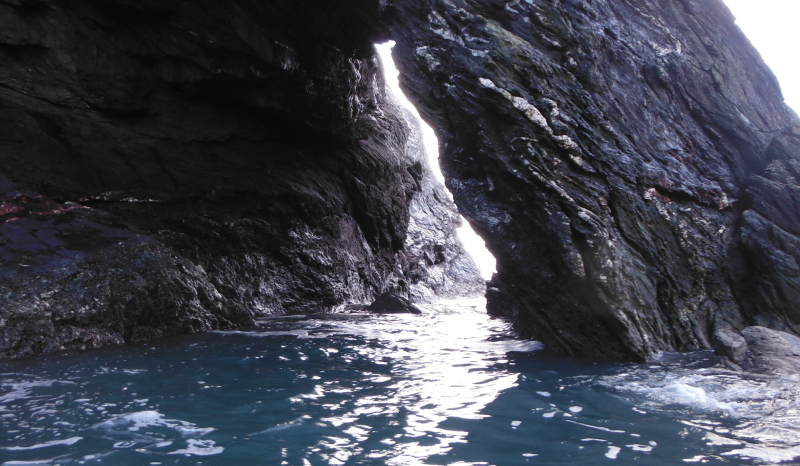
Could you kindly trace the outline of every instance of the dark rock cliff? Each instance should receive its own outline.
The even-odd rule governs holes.
[[[456,221],[451,200],[441,199],[415,142],[416,131],[386,93],[372,43],[381,36],[378,2],[276,1],[266,2],[35,0],[0,1],[0,328],[0,357],[17,357],[66,348],[86,348],[171,334],[248,325],[260,314],[322,312],[347,303],[367,303],[386,290],[403,295],[472,292],[481,286],[474,268],[464,267],[463,249],[450,236]],[[423,217],[411,221],[411,205],[440,217],[433,230],[418,227]]]
[[[433,174],[425,153],[421,130],[416,118],[404,111],[405,118],[411,132],[407,141],[406,154],[418,161],[411,171],[419,181],[418,190],[409,204],[409,223],[405,247],[401,257],[401,264],[409,289],[410,298],[415,302],[432,302],[444,298],[453,298],[485,294],[486,284],[473,260],[463,248],[456,231],[461,221],[460,217],[450,195]]]
[[[800,128],[796,115],[783,105],[778,85],[720,0],[459,0],[255,1],[1,0],[0,9],[0,226],[2,294],[0,301],[0,351],[7,356],[149,338],[165,334],[246,325],[259,313],[323,311],[346,303],[367,302],[386,290],[419,299],[471,291],[480,285],[451,232],[457,220],[440,188],[430,183],[413,127],[386,95],[371,42],[393,38],[406,89],[439,131],[445,174],[459,209],[479,231],[499,261],[488,295],[490,313],[513,316],[522,330],[561,352],[642,360],[660,351],[711,348],[742,361],[748,325],[800,332]]]
[[[717,348],[723,354],[735,351],[744,326],[761,325],[797,333],[800,328],[800,190],[800,129],[796,115],[783,104],[776,80],[738,28],[721,0],[483,0],[396,0],[387,10],[402,76],[411,99],[440,132],[443,171],[460,210],[480,232],[499,262],[488,296],[490,313],[514,316],[520,327],[552,348],[574,354],[642,360],[659,351]]]

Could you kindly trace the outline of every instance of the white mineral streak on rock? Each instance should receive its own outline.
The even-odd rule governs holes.
[[[523,98],[514,96],[506,90],[496,86],[494,82],[486,78],[480,78],[479,81],[482,87],[492,89],[498,92],[511,102],[513,106],[524,113],[527,118],[550,134],[554,134],[542,113],[533,105]]]
[[[553,134],[553,130],[547,122],[547,120],[539,109],[525,99],[511,95],[511,93],[504,89],[499,87],[490,79],[480,78],[480,82],[481,86],[498,92],[510,102],[518,110],[525,114],[526,117],[549,134]]]
[[[679,54],[679,52],[675,49],[664,47],[650,40],[649,43],[650,47],[655,51],[657,56],[662,57],[674,53]]]
[[[558,143],[559,147],[563,149],[576,151],[581,149],[573,139],[566,135],[558,135],[553,137]]]
[[[466,33],[462,34],[463,39],[472,44],[473,43],[479,43],[483,45],[490,43],[485,39],[477,37],[474,37]]]
[[[504,90],[501,91],[505,97],[510,99],[515,108],[516,108],[524,113],[528,119],[539,126],[550,134],[552,134],[552,130],[547,122],[547,121],[540,111],[535,106],[531,104],[525,99],[521,97],[516,97]]]
[[[491,80],[490,80],[486,78],[480,78],[479,81],[482,87],[490,88],[493,89],[498,90],[498,89]]]
[[[431,31],[443,38],[457,43],[464,46],[465,44],[462,38],[451,30],[446,21],[438,12],[435,11],[429,14],[428,19],[430,25]]]
[[[423,59],[428,70],[433,71],[440,67],[440,63],[430,52],[430,47],[425,46],[423,47],[419,47],[415,50],[415,54],[419,57]]]
[[[508,91],[499,87],[492,81],[486,78],[480,78],[479,81],[482,87],[491,89],[498,92],[511,102],[513,106],[525,114],[528,119],[553,137],[559,147],[566,150],[575,151],[580,151],[580,147],[572,138],[567,135],[555,135],[547,120],[538,108],[532,104],[525,98],[514,96]],[[556,117],[561,113],[554,101],[547,101],[551,104],[551,117]]]
[[[671,221],[673,216],[671,212],[666,208],[665,204],[669,202],[668,200],[659,195],[658,191],[654,188],[649,188],[643,195],[644,199],[653,202],[657,210],[662,217],[667,221]]]

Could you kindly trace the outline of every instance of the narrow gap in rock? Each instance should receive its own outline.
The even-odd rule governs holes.
[[[424,145],[429,164],[435,177],[444,185],[445,181],[438,162],[438,140],[432,127],[420,117],[419,112],[404,94],[399,86],[399,72],[394,63],[391,53],[391,49],[395,44],[394,40],[384,43],[375,45],[383,68],[388,88],[403,107],[409,110],[418,121],[422,129]],[[474,260],[484,279],[489,280],[496,269],[496,260],[488,250],[483,240],[474,231],[467,220],[461,216],[461,225],[458,229],[458,235],[465,249]],[[452,195],[445,185],[445,189],[452,200]]]

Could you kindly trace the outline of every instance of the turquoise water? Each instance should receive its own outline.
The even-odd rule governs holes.
[[[424,316],[338,316],[276,319],[263,322],[258,331],[213,333],[80,354],[56,355],[34,360],[0,363],[0,464],[226,465],[619,464],[768,464],[800,457],[800,411],[797,381],[744,376],[713,367],[705,355],[648,365],[603,364],[551,356],[534,342],[515,339],[506,322],[487,318],[478,302],[430,306]]]

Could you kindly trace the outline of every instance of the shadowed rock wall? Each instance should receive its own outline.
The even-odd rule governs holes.
[[[0,356],[16,357],[66,348],[86,348],[171,334],[248,325],[257,315],[327,311],[347,303],[367,303],[385,290],[408,295],[414,285],[435,298],[437,285],[423,276],[415,258],[449,240],[453,225],[444,222],[436,232],[420,233],[418,243],[406,246],[411,201],[452,217],[453,204],[435,199],[420,153],[409,150],[410,129],[402,112],[387,96],[372,43],[380,38],[378,1],[233,1],[5,0],[0,3],[0,211]],[[484,284],[463,273],[449,278],[471,293]],[[435,262],[463,261],[459,246],[444,251]]]
[[[734,350],[742,328],[755,324],[797,332],[800,328],[800,215],[797,210],[800,167],[800,128],[797,117],[783,103],[776,80],[738,28],[721,0],[483,0],[396,0],[388,10],[403,87],[440,133],[443,171],[460,210],[478,230],[499,262],[488,296],[491,313],[513,316],[524,331],[563,353],[643,360],[656,352],[716,347],[723,353]]]
[[[515,318],[520,328],[560,352],[642,360],[660,351],[710,348],[741,361],[745,326],[800,332],[800,190],[800,133],[797,116],[783,105],[778,85],[720,0],[462,0],[252,1],[4,0],[0,2],[0,243],[2,355],[18,356],[67,347],[86,347],[175,333],[246,325],[261,313],[322,311],[392,291],[422,299],[470,291],[480,286],[452,235],[456,218],[439,188],[427,182],[414,127],[387,97],[371,43],[393,37],[405,87],[440,133],[445,175],[461,212],[477,227],[499,262],[488,296],[490,312]]]

